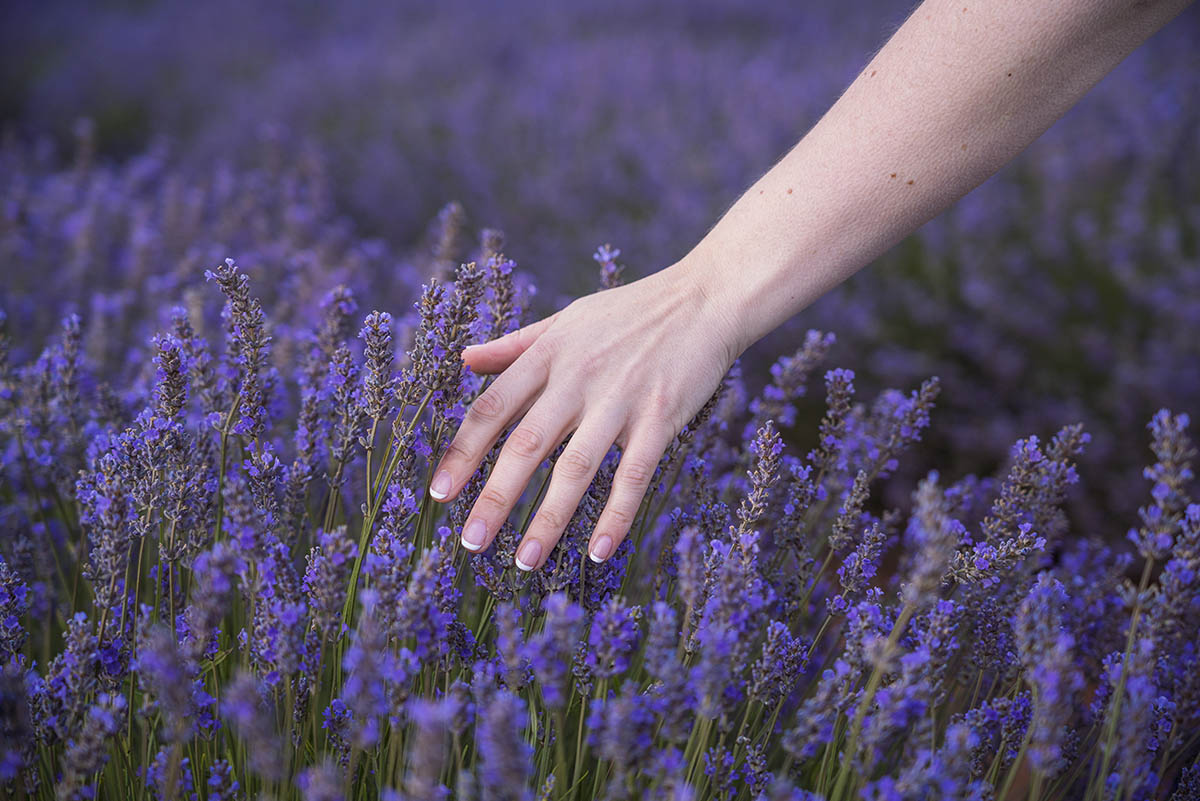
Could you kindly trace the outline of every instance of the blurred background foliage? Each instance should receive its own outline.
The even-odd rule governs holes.
[[[79,311],[93,327],[92,350],[122,370],[121,336],[148,339],[181,291],[227,254],[239,257],[284,322],[337,282],[355,285],[376,308],[407,308],[420,281],[452,259],[471,257],[473,242],[444,240],[430,222],[450,199],[463,203],[466,227],[496,226],[507,235],[506,251],[539,285],[539,316],[598,286],[591,252],[603,241],[620,247],[631,279],[681,258],[738,195],[808,129],[908,13],[910,3],[863,0],[824,4],[711,0],[536,2],[215,2],[8,2],[0,29],[0,125],[6,134],[0,181],[5,200],[0,298],[17,332],[47,334],[66,311]],[[1148,461],[1146,421],[1160,407],[1200,414],[1200,8],[1194,6],[1122,64],[1040,140],[977,191],[745,354],[743,374],[752,388],[766,382],[769,362],[798,348],[808,327],[837,334],[830,362],[853,369],[862,398],[938,375],[944,385],[923,447],[906,459],[883,499],[902,504],[917,477],[936,464],[948,475],[995,470],[1016,439],[1080,421],[1092,435],[1069,508],[1079,533],[1096,533],[1113,514],[1130,521],[1147,485],[1139,467]],[[822,399],[814,398],[790,434],[802,447],[814,435]]]

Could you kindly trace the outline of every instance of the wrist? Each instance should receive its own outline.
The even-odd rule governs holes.
[[[707,330],[713,332],[725,349],[726,361],[729,366],[762,335],[754,336],[749,325],[745,304],[739,287],[728,279],[728,273],[706,259],[704,254],[694,251],[681,260],[662,270],[659,274],[668,285],[668,290],[681,300],[680,305],[689,310]]]

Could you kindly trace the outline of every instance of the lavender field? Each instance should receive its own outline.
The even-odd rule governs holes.
[[[610,243],[628,281],[678,260],[730,203],[812,125],[910,8],[877,0],[837,4],[691,2],[246,4],[11,4],[0,34],[0,544],[0,797],[19,799],[822,799],[1200,800],[1200,506],[1194,426],[1200,406],[1200,12],[1193,6],[1119,67],[1027,152],[951,210],[747,352],[663,456],[627,541],[602,565],[584,556],[621,453],[614,447],[547,563],[528,574],[512,562],[554,464],[549,459],[490,549],[473,555],[458,538],[501,442],[453,504],[431,502],[429,477],[470,403],[491,381],[464,368],[460,353],[617,281]]]

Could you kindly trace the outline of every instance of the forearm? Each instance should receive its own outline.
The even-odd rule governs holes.
[[[1187,0],[1140,3],[1082,0],[1054,3],[1013,0],[926,0],[907,20],[820,121],[775,167],[754,184],[674,271],[686,273],[729,316],[739,352],[853,274],[987,178],[1043,132],[1121,60],[1186,6]]]

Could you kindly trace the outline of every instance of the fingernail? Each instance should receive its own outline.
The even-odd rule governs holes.
[[[516,557],[516,563],[519,568],[524,571],[531,571],[536,566],[541,554],[541,544],[536,540],[527,540],[521,547]]]
[[[480,520],[474,520],[467,524],[462,534],[462,542],[463,546],[472,551],[479,551],[482,547],[486,537],[486,526],[484,522]]]
[[[430,495],[437,500],[441,500],[447,497],[452,486],[452,479],[449,472],[445,470],[441,470],[434,476],[429,489]]]
[[[593,546],[589,553],[589,558],[596,563],[601,563],[611,555],[612,549],[612,539],[607,535],[602,535]]]

